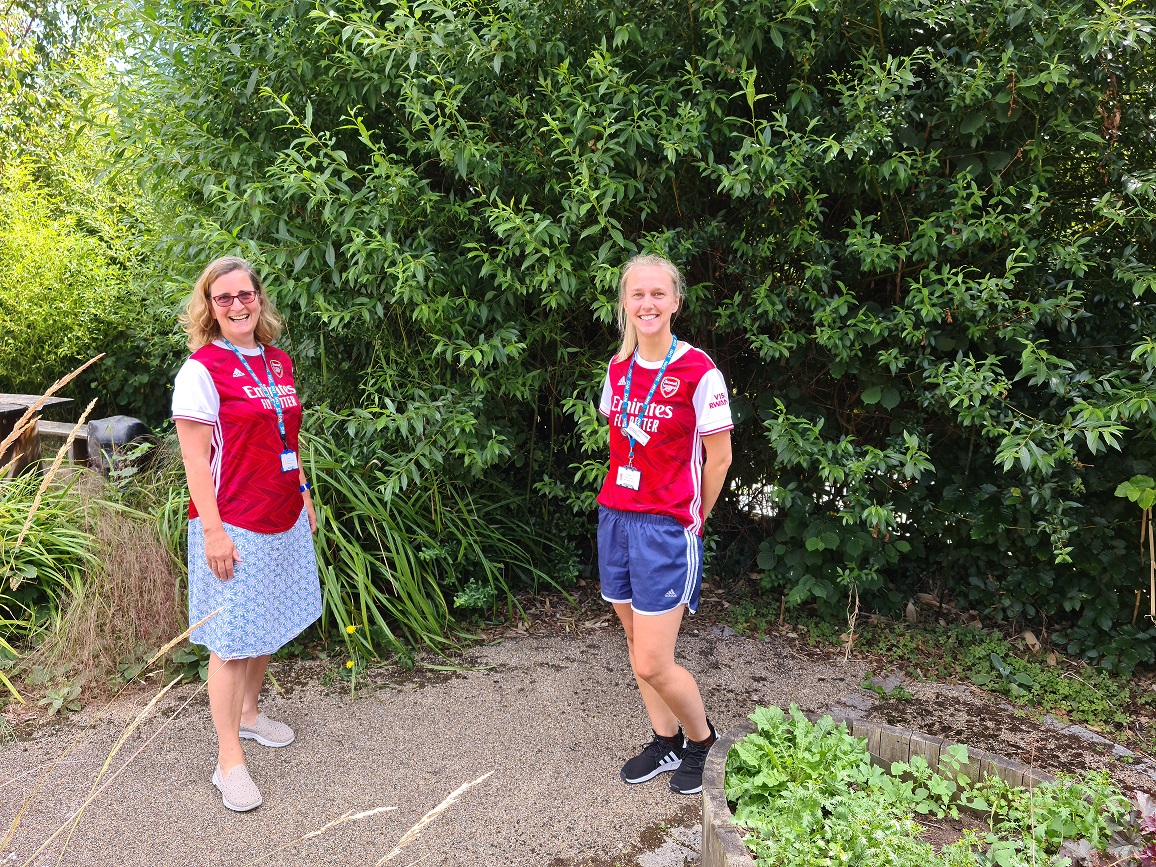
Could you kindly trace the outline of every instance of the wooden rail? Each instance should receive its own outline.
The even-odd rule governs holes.
[[[78,425],[70,423],[49,422],[42,420],[38,420],[36,427],[38,437],[65,441],[76,429],[76,434],[70,446],[68,456],[70,461],[78,463],[86,463],[89,455],[88,424]]]
[[[65,429],[60,438],[67,438],[75,425],[46,422],[37,418],[35,423],[27,426],[19,436],[0,457],[0,468],[8,467],[10,473],[15,474],[40,460],[40,436],[55,436],[57,430]],[[69,398],[50,397],[44,398],[40,395],[0,393],[0,441],[4,440],[27,410],[42,401],[42,407],[67,405],[72,402]],[[70,460],[85,462],[88,456],[87,426],[83,426],[70,448]]]

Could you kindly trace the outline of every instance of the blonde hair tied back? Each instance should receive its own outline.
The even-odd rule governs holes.
[[[659,267],[670,276],[675,303],[681,300],[685,286],[684,280],[681,272],[675,264],[663,256],[648,254],[640,254],[632,257],[622,267],[619,282],[619,291],[617,311],[617,324],[622,336],[622,342],[615,358],[620,361],[629,358],[634,352],[638,343],[636,330],[626,313],[626,282],[631,271],[639,267]]]
[[[213,312],[211,290],[214,283],[227,274],[240,270],[246,273],[254,290],[258,293],[260,309],[254,335],[258,344],[271,344],[279,338],[284,326],[284,321],[273,305],[254,267],[245,259],[234,256],[225,256],[214,260],[207,265],[198,278],[184,310],[179,317],[179,322],[188,336],[188,349],[193,352],[221,337],[219,324]]]

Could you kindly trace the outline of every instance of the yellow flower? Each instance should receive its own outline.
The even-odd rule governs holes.
[[[351,624],[345,628],[346,633],[351,635],[355,633],[357,628],[356,626]]]
[[[347,661],[346,666],[347,669],[351,669],[353,668],[355,664],[353,660],[352,659]]]

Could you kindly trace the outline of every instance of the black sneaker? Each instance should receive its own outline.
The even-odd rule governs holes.
[[[683,751],[681,763],[669,782],[670,789],[678,794],[693,795],[702,791],[702,778],[706,757],[712,745],[717,739],[717,732],[708,719],[710,735],[706,743],[700,743],[687,739]]]
[[[680,767],[684,748],[684,735],[681,726],[676,735],[669,739],[654,733],[654,738],[639,755],[627,761],[621,770],[620,777],[625,783],[632,784],[643,783],[663,773],[674,771]]]

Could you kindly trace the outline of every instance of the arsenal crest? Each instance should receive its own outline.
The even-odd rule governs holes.
[[[284,378],[284,373],[283,366],[280,360],[275,359],[270,361],[270,366],[274,374],[278,378]]]
[[[663,397],[669,399],[677,392],[680,385],[680,381],[677,377],[667,376],[663,378],[660,387],[660,392]]]

